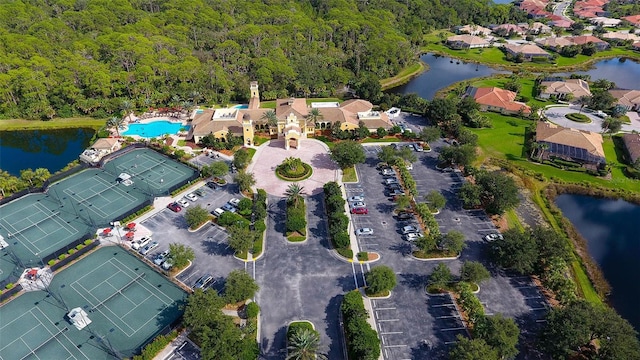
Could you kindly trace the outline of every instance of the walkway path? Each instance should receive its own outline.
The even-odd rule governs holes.
[[[565,117],[566,114],[580,112],[580,106],[571,105],[569,106],[555,106],[547,108],[542,113],[552,122],[561,126],[576,129],[602,133],[602,125],[603,119],[591,113],[587,113],[583,108],[582,114],[583,114],[591,119],[591,123],[581,123],[570,120]],[[622,129],[625,132],[640,131],[640,117],[638,117],[637,113],[629,112],[627,114],[631,120],[631,124],[623,124]]]

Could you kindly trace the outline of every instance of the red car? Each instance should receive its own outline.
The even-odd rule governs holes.
[[[357,208],[352,208],[351,211],[352,214],[368,214],[368,210],[367,208],[359,207],[355,207]]]
[[[174,212],[180,212],[182,209],[178,204],[174,202],[175,203],[171,203],[166,207],[168,208]]]

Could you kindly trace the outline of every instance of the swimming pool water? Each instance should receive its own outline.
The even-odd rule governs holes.
[[[156,121],[142,124],[130,124],[128,129],[120,135],[127,136],[135,135],[146,138],[160,137],[166,134],[175,135],[183,128],[187,130],[191,127],[188,125],[185,126],[178,122],[162,121]]]
[[[248,109],[248,104],[242,104],[238,105],[236,105],[232,108],[239,109]]]

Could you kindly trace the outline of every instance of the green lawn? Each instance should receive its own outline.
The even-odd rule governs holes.
[[[636,192],[640,192],[640,182],[626,177],[623,173],[624,165],[618,159],[613,141],[610,137],[605,136],[603,146],[607,162],[611,167],[612,180],[596,177],[585,173],[566,171],[550,166],[527,161],[527,154],[523,154],[525,128],[533,123],[529,120],[525,120],[493,113],[484,113],[493,121],[493,128],[485,129],[471,129],[478,137],[478,144],[482,151],[478,161],[482,162],[489,157],[510,160],[515,164],[532,171],[543,174],[548,179],[557,179],[569,182],[591,184],[608,188],[624,189]]]
[[[521,78],[519,82],[521,85],[521,90],[519,91],[519,95],[527,97],[529,100],[525,102],[531,106],[535,105],[541,107],[548,105],[556,104],[552,101],[547,101],[536,99],[534,93],[535,77],[527,77],[525,78]],[[472,86],[481,87],[495,87],[504,88],[505,84],[509,81],[509,78],[505,76],[496,76],[494,77],[486,78],[472,83]]]
[[[426,70],[426,65],[421,61],[419,61],[405,68],[399,73],[396,76],[380,80],[382,90],[386,90],[406,83],[410,80],[415,76]]]
[[[342,181],[348,183],[354,183],[358,181],[357,175],[356,172],[355,167],[352,166],[343,170],[343,176]]]
[[[98,119],[87,117],[77,117],[73,118],[58,118],[48,121],[14,119],[0,120],[0,130],[23,130],[32,129],[30,130],[47,129],[74,128],[82,128],[84,127],[98,129],[105,125],[107,119]]]

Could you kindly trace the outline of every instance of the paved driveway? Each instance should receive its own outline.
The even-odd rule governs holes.
[[[428,153],[417,153],[418,159],[412,171],[419,193],[418,200],[422,201],[423,196],[432,190],[440,191],[447,198],[447,205],[436,218],[443,233],[456,229],[465,235],[468,248],[464,250],[459,260],[429,261],[420,261],[412,257],[412,245],[401,238],[399,229],[408,223],[400,223],[391,216],[394,207],[393,202],[383,194],[382,178],[375,167],[378,161],[376,157],[379,146],[366,146],[367,158],[366,163],[357,166],[360,183],[346,185],[347,196],[363,195],[369,211],[369,215],[352,215],[353,227],[372,227],[375,235],[358,237],[359,246],[364,249],[380,252],[381,260],[371,265],[362,265],[363,274],[372,266],[383,264],[391,267],[397,274],[398,284],[389,299],[373,300],[374,314],[383,347],[384,359],[411,359],[446,358],[449,348],[458,334],[466,335],[466,330],[462,328],[456,309],[446,297],[426,295],[425,290],[429,275],[438,264],[443,262],[449,266],[454,274],[458,274],[462,261],[469,260],[479,261],[490,267],[483,255],[486,245],[481,238],[486,234],[497,230],[483,211],[467,211],[462,208],[455,194],[464,180],[457,173],[443,173],[435,169],[439,149],[446,145],[441,140],[430,144],[435,151]],[[544,311],[543,300],[535,287],[519,287],[510,276],[494,270],[492,278],[481,285],[479,296],[489,314],[501,313],[516,319],[523,328],[525,342],[531,339],[531,335]]]
[[[264,189],[269,194],[278,196],[282,196],[291,182],[284,181],[277,178],[275,174],[276,167],[281,164],[283,160],[289,157],[295,157],[312,166],[313,170],[312,176],[306,180],[300,181],[300,185],[304,187],[307,194],[318,194],[322,192],[322,187],[326,182],[335,181],[339,175],[339,170],[336,164],[330,159],[328,147],[320,141],[312,139],[302,139],[300,149],[285,150],[283,140],[272,140],[260,146],[253,158],[252,162],[248,167],[247,171],[254,173],[256,179],[256,183],[255,187]]]
[[[553,107],[545,109],[544,113],[550,121],[561,126],[581,130],[591,131],[598,133],[602,133],[602,125],[603,119],[592,113],[588,112],[583,109],[582,113],[590,119],[592,123],[581,123],[570,120],[564,116],[570,113],[576,113],[580,112],[580,107],[572,105],[568,106]],[[640,118],[636,112],[629,112],[628,115],[631,121],[631,124],[623,124],[622,131],[629,132],[636,131],[640,131]]]

